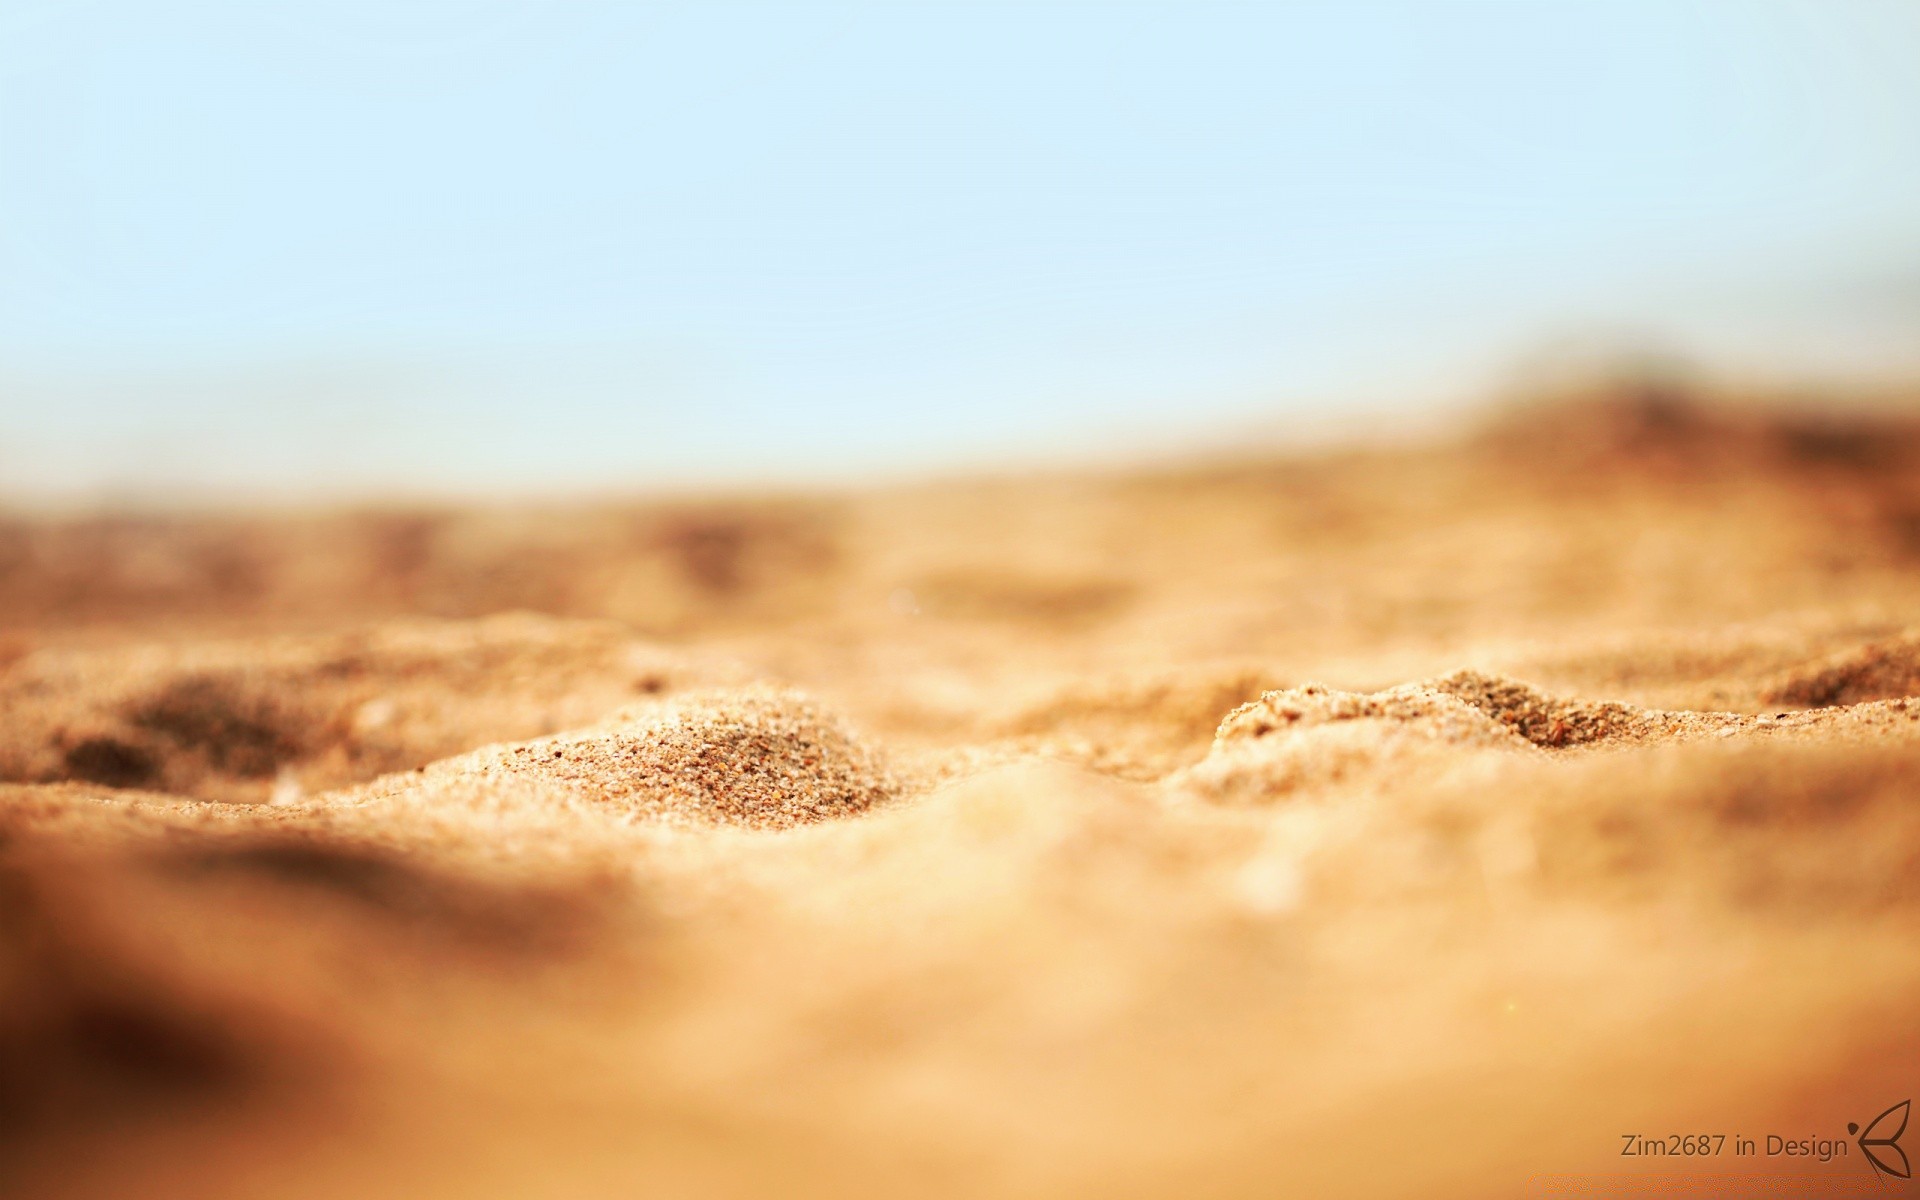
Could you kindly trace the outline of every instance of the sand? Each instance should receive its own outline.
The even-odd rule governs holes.
[[[1847,1133],[1920,1087],[1920,423],[1898,415],[1817,418],[1707,397],[1607,394],[1502,416],[1433,444],[784,496],[397,510],[12,517],[0,526],[0,1176],[6,1195],[62,1197],[1143,1196],[1516,1197],[1612,1183],[1645,1194],[1839,1196],[1883,1187]],[[1622,1157],[1623,1134],[1837,1139],[1849,1156]]]

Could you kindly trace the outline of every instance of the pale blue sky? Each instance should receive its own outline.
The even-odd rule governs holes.
[[[1480,389],[1543,338],[1642,335],[1737,367],[1816,375],[1920,366],[1920,3],[1750,2],[800,5],[6,2],[0,5],[0,492],[78,496],[194,490],[513,490],[839,477],[873,469],[1011,461],[1174,442],[1240,426],[1425,405]]]

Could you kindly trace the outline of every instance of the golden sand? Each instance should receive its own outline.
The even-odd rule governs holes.
[[[1920,427],[1898,418],[1822,420],[1640,395],[1527,413],[1447,444],[1116,473],[946,482],[826,496],[486,509],[12,519],[0,536],[0,1150],[6,1194],[58,1197],[1151,1196],[1476,1197],[1539,1194],[1547,1175],[1692,1187],[1691,1195],[1853,1194],[1875,1178],[1860,1158],[1622,1159],[1622,1134],[1839,1138],[1920,1084]]]

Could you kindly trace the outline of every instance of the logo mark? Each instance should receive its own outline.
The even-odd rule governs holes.
[[[1911,1165],[1903,1148],[1898,1144],[1907,1126],[1911,1102],[1910,1098],[1890,1107],[1870,1121],[1863,1132],[1856,1123],[1848,1122],[1848,1134],[1857,1134],[1857,1145],[1874,1169],[1877,1177],[1884,1175],[1903,1180],[1911,1179]]]

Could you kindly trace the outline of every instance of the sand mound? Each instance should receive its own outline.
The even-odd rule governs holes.
[[[559,795],[628,817],[689,825],[730,825],[761,829],[780,829],[857,814],[892,797],[897,783],[880,758],[808,697],[773,687],[698,693],[630,711],[603,726],[439,763],[419,785],[429,790],[463,779],[505,780],[529,789],[534,796]]]
[[[1549,697],[1518,681],[1462,670],[1431,682],[1431,688],[1461,699],[1539,747],[1556,748],[1604,743],[1638,742],[1681,734],[1715,731],[1737,725],[1742,719],[1731,714],[1655,712],[1620,703],[1567,700]]]
[[[1231,746],[1343,722],[1369,721],[1450,744],[1510,749],[1514,733],[1443,690],[1415,683],[1371,694],[1347,693],[1312,684],[1301,688],[1272,691],[1226,715],[1216,734],[1216,746]]]
[[[1307,791],[1334,789],[1408,771],[1443,769],[1482,753],[1535,752],[1516,732],[1455,696],[1416,683],[1369,694],[1342,692],[1319,685],[1270,692],[1226,715],[1205,760],[1168,778],[1172,792],[1234,805],[1261,804]]]
[[[1792,738],[1910,739],[1920,734],[1920,711],[1899,700],[1776,717],[1713,712],[1659,711],[1613,702],[1553,698],[1512,679],[1464,670],[1430,681],[1369,693],[1348,693],[1317,685],[1273,691],[1228,713],[1205,760],[1168,778],[1175,791],[1227,803],[1265,803],[1284,796],[1401,776],[1417,770],[1452,771],[1486,753],[1600,747],[1654,746],[1739,737]]]
[[[1823,707],[1920,696],[1920,634],[1908,634],[1837,654],[1813,665],[1784,674],[1763,692],[1763,699],[1768,703],[1809,707]]]
[[[1587,701],[1549,697],[1517,681],[1463,670],[1432,682],[1429,687],[1463,699],[1538,746],[1555,749],[1589,746],[1621,747],[1740,737],[1797,738],[1910,739],[1919,728],[1920,710],[1900,698],[1883,703],[1866,700],[1803,712],[1754,715],[1728,712],[1656,710],[1608,701]],[[1899,655],[1869,656],[1871,662],[1894,662],[1898,671]]]

